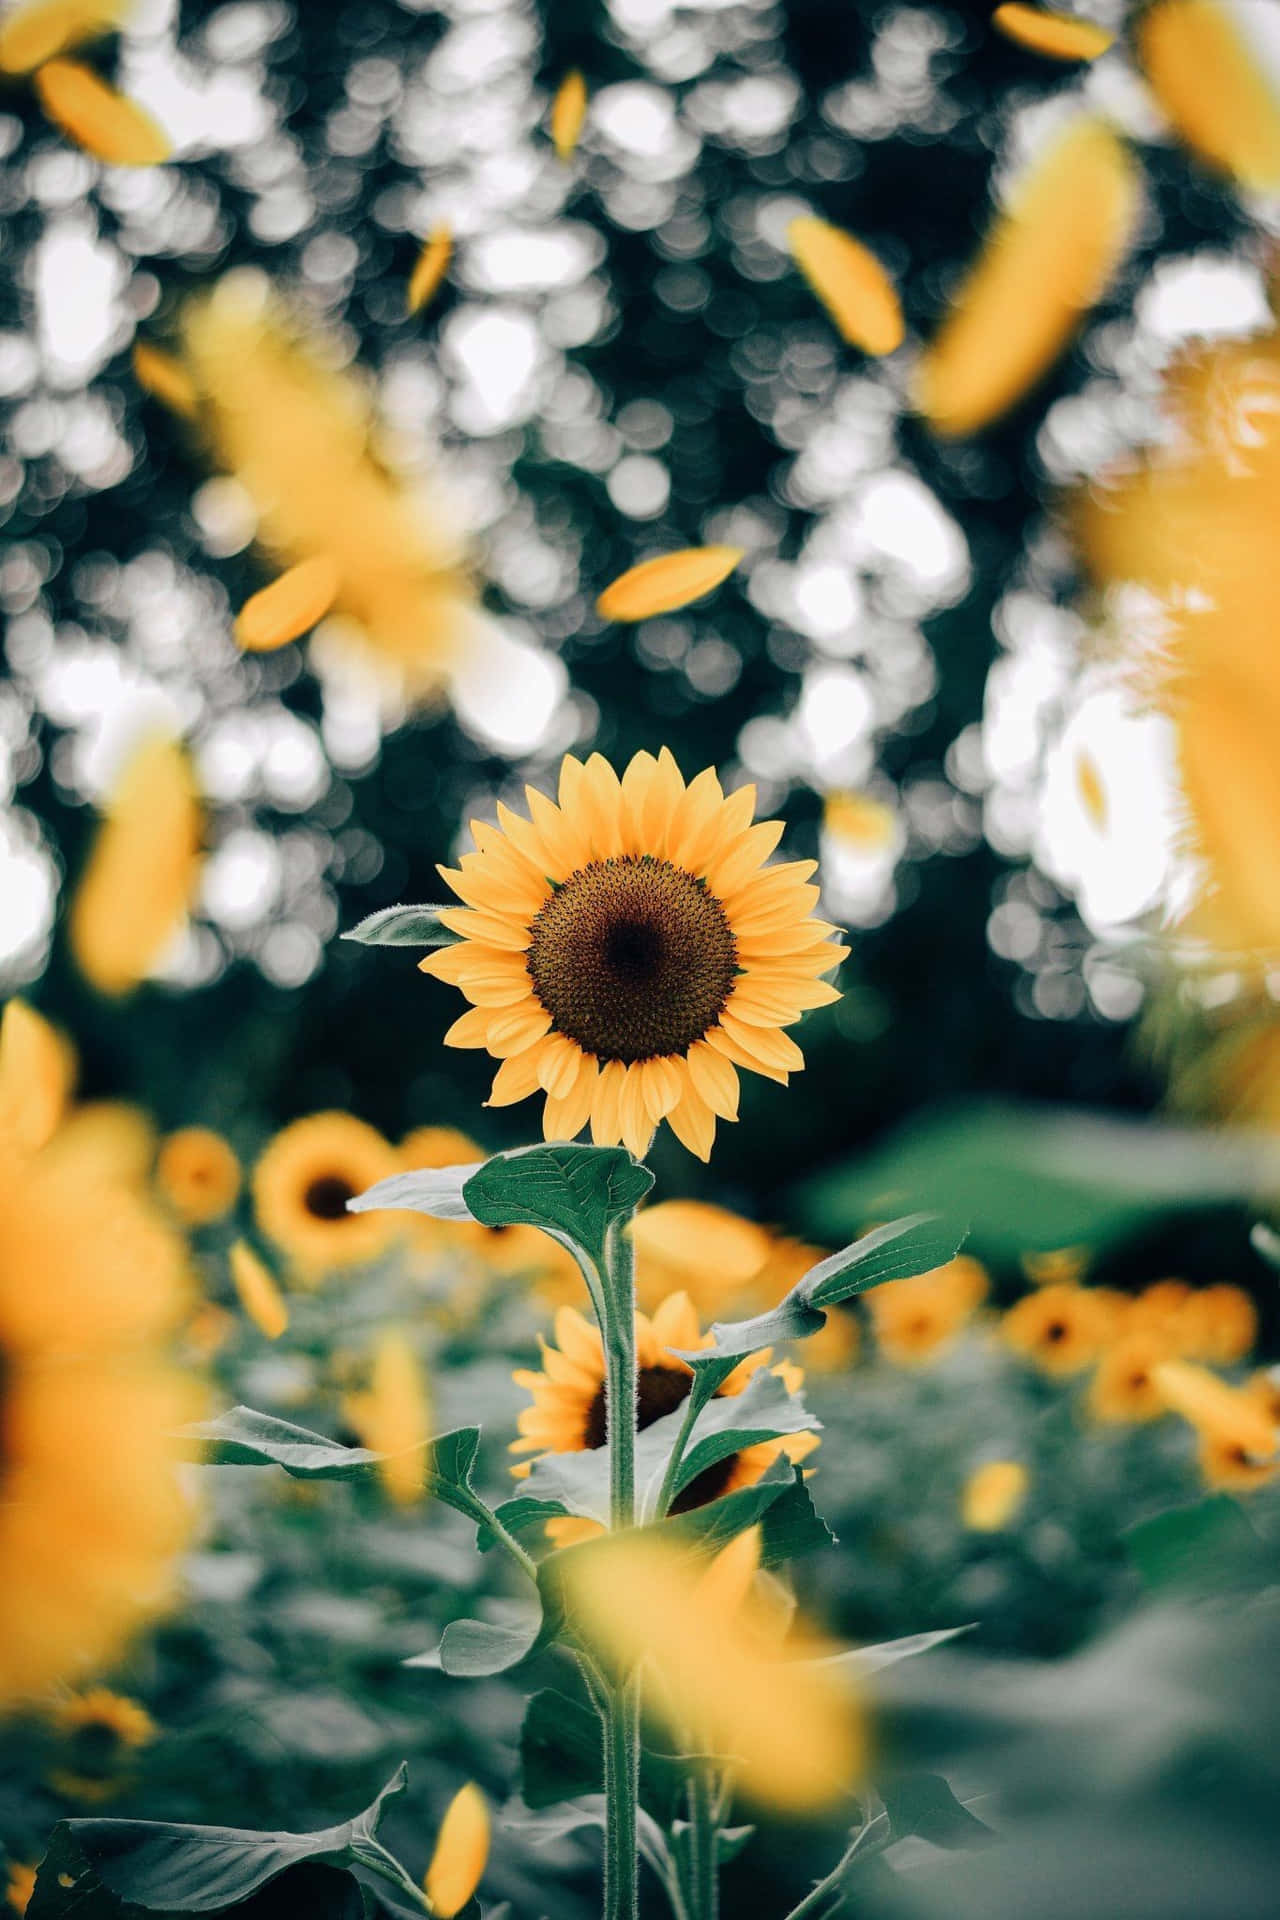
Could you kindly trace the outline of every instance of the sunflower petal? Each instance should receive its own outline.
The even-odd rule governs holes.
[[[1096,22],[1074,15],[1051,11],[1016,0],[1009,0],[996,8],[992,16],[992,25],[1008,39],[1027,49],[1061,61],[1092,61],[1108,51],[1115,41],[1114,32]]]
[[[586,116],[588,101],[587,89],[582,73],[575,69],[565,75],[555,94],[550,111],[549,128],[555,152],[562,163],[567,163],[575,151]]]
[[[705,546],[666,554],[635,566],[616,579],[598,598],[595,609],[603,620],[631,623],[679,609],[711,592],[725,580],[743,557],[743,549],[726,546]]]
[[[704,1161],[709,1161],[715,1137],[716,1117],[712,1110],[690,1086],[680,1103],[667,1117],[671,1129],[686,1148]]]
[[[865,245],[841,229],[811,215],[792,219],[787,232],[788,249],[811,289],[827,311],[843,341],[877,357],[891,354],[901,345],[905,333],[899,298],[883,265]]]
[[[76,144],[92,156],[109,165],[145,167],[162,163],[169,158],[173,147],[166,133],[145,109],[108,85],[91,69],[78,62],[59,58],[47,62],[36,72],[34,87],[46,116]]]
[[[423,246],[409,279],[406,292],[406,312],[414,316],[425,308],[439,289],[449,268],[453,250],[452,230],[448,223],[441,223],[434,228]]]
[[[1206,162],[1255,191],[1270,192],[1280,186],[1280,100],[1268,82],[1263,64],[1226,8],[1215,0],[1161,0],[1141,13],[1134,30],[1137,56],[1158,102],[1188,145]]]
[[[317,555],[292,567],[245,603],[235,623],[235,640],[246,652],[274,651],[310,631],[332,608],[341,587],[336,563],[327,555]]]

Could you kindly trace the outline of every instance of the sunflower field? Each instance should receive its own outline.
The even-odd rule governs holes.
[[[1280,1888],[1280,0],[0,0],[0,1907],[33,1920],[833,1920],[1275,1920]]]

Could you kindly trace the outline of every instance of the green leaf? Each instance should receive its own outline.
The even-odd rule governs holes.
[[[1157,1591],[1171,1588],[1216,1589],[1229,1587],[1262,1575],[1270,1559],[1261,1538],[1239,1503],[1223,1492],[1190,1504],[1169,1510],[1130,1527],[1123,1538],[1129,1558],[1147,1588]]]
[[[376,1858],[383,1869],[387,1859],[376,1846],[375,1835],[387,1799],[403,1791],[407,1771],[402,1767],[369,1807],[346,1823],[308,1834],[93,1818],[60,1822],[41,1870],[29,1911],[39,1920],[62,1914],[78,1920],[104,1920],[111,1910],[97,1898],[103,1890],[117,1901],[157,1914],[218,1913],[238,1907],[289,1872],[307,1866],[346,1867]],[[322,1883],[332,1903],[319,1910],[336,1920],[364,1910],[352,1905],[349,1874]],[[279,1905],[261,1908],[262,1913],[290,1911],[282,1895]]]
[[[293,1478],[369,1481],[376,1477],[380,1463],[390,1456],[359,1447],[349,1447],[286,1421],[238,1405],[214,1419],[184,1428],[184,1436],[205,1443],[205,1465],[279,1466]],[[429,1451],[424,1485],[428,1492],[482,1525],[491,1518],[489,1510],[469,1484],[481,1439],[480,1428],[464,1426],[422,1443]]]
[[[440,904],[396,905],[378,910],[341,935],[343,939],[363,944],[409,947],[439,947],[458,943],[461,937],[441,924],[439,915],[450,908]]]
[[[604,1790],[604,1771],[601,1720],[592,1707],[549,1687],[533,1695],[527,1706],[520,1737],[521,1795],[527,1807],[536,1811]],[[640,1802],[663,1824],[669,1824],[684,1795],[688,1762],[687,1757],[655,1752],[646,1745],[641,1751]]]
[[[515,1624],[464,1619],[452,1622],[445,1627],[438,1646],[430,1652],[412,1657],[403,1663],[406,1667],[439,1669],[451,1677],[462,1678],[489,1677],[509,1670],[518,1665],[536,1649],[543,1635],[543,1623],[540,1615],[532,1615],[528,1621]]]
[[[1268,1223],[1258,1222],[1253,1227],[1250,1234],[1250,1241],[1256,1253],[1275,1270],[1280,1270],[1280,1235]]]
[[[924,1652],[973,1630],[974,1622],[957,1627],[920,1633],[853,1649],[827,1658],[815,1664],[830,1668],[841,1668],[858,1678],[866,1677],[902,1660]]]
[[[742,1394],[713,1398],[697,1418],[674,1485],[678,1496],[700,1476],[721,1461],[750,1446],[803,1431],[817,1430],[821,1423],[807,1411],[799,1395],[789,1391],[782,1377],[762,1367],[750,1380]]]
[[[892,1844],[914,1835],[942,1849],[959,1850],[990,1844],[995,1837],[993,1831],[956,1798],[945,1778],[931,1772],[876,1784],[889,1818]]]
[[[410,1210],[448,1221],[469,1222],[475,1219],[463,1197],[463,1190],[468,1180],[482,1163],[475,1162],[439,1169],[421,1169],[388,1177],[347,1202],[347,1210],[356,1213],[379,1210]]]
[[[290,1867],[233,1909],[237,1920],[293,1920],[294,1915],[305,1914],[308,1920],[370,1920],[375,1911],[372,1895],[349,1871],[315,1861]],[[174,1909],[167,1915],[120,1900],[96,1878],[64,1822],[55,1827],[26,1912],[36,1920],[131,1920],[145,1910],[156,1920],[173,1920]]]
[[[775,1346],[816,1332],[824,1325],[828,1308],[880,1284],[934,1270],[952,1260],[963,1243],[968,1230],[936,1214],[916,1214],[877,1228],[809,1270],[774,1309],[746,1321],[713,1325],[713,1346],[700,1351],[685,1351],[680,1357],[704,1374],[713,1369],[723,1378],[724,1362],[767,1346]]]
[[[662,1523],[667,1538],[681,1538],[698,1549],[713,1555],[740,1533],[757,1524],[761,1527],[761,1565],[769,1570],[812,1551],[835,1544],[832,1534],[816,1511],[801,1469],[780,1462],[764,1480]]]
[[[473,1217],[491,1227],[525,1223],[542,1229],[564,1244],[586,1251],[595,1267],[602,1268],[609,1229],[632,1214],[654,1184],[653,1174],[621,1147],[599,1147],[553,1142],[496,1154],[473,1173],[463,1189]]]

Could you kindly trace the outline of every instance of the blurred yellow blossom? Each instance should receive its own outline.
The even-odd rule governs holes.
[[[49,1772],[48,1783],[63,1797],[91,1804],[102,1804],[129,1784],[127,1769],[129,1758],[156,1738],[159,1728],[139,1701],[99,1686],[60,1700],[50,1713],[50,1722],[60,1738],[61,1748],[56,1766]]]
[[[231,1276],[240,1303],[247,1315],[266,1337],[273,1340],[280,1338],[289,1326],[288,1306],[270,1270],[246,1242],[239,1240],[231,1246],[228,1257]]]
[[[80,45],[120,30],[137,10],[138,0],[15,0],[0,18],[0,71],[9,74],[30,73],[58,55]]]
[[[236,640],[248,652],[273,651],[307,633],[329,612],[338,595],[341,580],[334,560],[324,553],[294,565],[247,601],[236,619]]]
[[[406,1334],[396,1327],[381,1331],[373,1349],[368,1389],[349,1395],[343,1405],[348,1419],[366,1447],[382,1455],[377,1471],[389,1498],[397,1505],[413,1505],[424,1497],[428,1453],[425,1444],[431,1433],[431,1411],[425,1374],[417,1354]]]
[[[22,999],[14,997],[5,1004],[0,1021],[0,1132],[17,1141],[24,1150],[33,1151],[45,1145],[55,1133],[66,1113],[77,1070],[76,1052],[70,1041]]]
[[[1025,1296],[1007,1311],[1000,1326],[1004,1340],[1016,1352],[1052,1376],[1066,1376],[1082,1371],[1096,1360],[1112,1329],[1109,1302],[1099,1300],[1090,1289],[1055,1282]]]
[[[913,1366],[929,1362],[952,1342],[981,1304],[989,1289],[989,1279],[981,1264],[964,1254],[938,1269],[876,1287],[863,1297],[881,1354],[896,1365]]]
[[[727,1308],[755,1300],[754,1283],[759,1283],[770,1262],[773,1240],[766,1229],[722,1207],[691,1199],[675,1199],[641,1209],[630,1228],[635,1251],[637,1300],[641,1307],[651,1312],[667,1294],[682,1289],[700,1314],[709,1317],[726,1317]]]
[[[424,244],[410,276],[406,292],[406,307],[408,314],[413,315],[425,309],[441,286],[448,271],[453,252],[452,229],[448,223],[441,223],[433,229]]]
[[[1157,0],[1139,13],[1134,30],[1136,50],[1142,68],[1156,98],[1181,138],[1207,163],[1247,187],[1264,193],[1280,187],[1280,95],[1267,77],[1262,55],[1221,0]]]
[[[1054,11],[1012,0],[1006,0],[992,13],[992,24],[1008,39],[1030,50],[1064,61],[1093,61],[1114,45],[1115,34],[1097,22],[1077,15]]]
[[[620,622],[634,622],[680,609],[712,591],[726,579],[743,557],[741,549],[727,546],[707,546],[676,551],[639,564],[618,577],[599,596],[595,607],[602,619]]]
[[[240,1192],[242,1176],[239,1160],[227,1140],[211,1129],[199,1125],[177,1130],[161,1140],[154,1173],[159,1191],[181,1221],[192,1226],[206,1225],[222,1218],[233,1208]]]
[[[588,97],[585,81],[580,71],[572,70],[565,75],[556,91],[550,111],[550,132],[553,145],[559,160],[567,163],[576,149],[586,117]]]
[[[992,1460],[980,1465],[966,1480],[962,1495],[962,1519],[967,1530],[982,1532],[1003,1531],[1017,1516],[1025,1502],[1030,1484],[1030,1476],[1025,1463],[1013,1460]]]
[[[254,1168],[251,1185],[256,1218],[263,1232],[292,1261],[298,1279],[312,1285],[330,1271],[369,1262],[383,1252],[398,1229],[397,1215],[383,1211],[348,1213],[346,1202],[400,1169],[395,1151],[378,1131],[352,1115],[341,1112],[325,1112],[304,1117],[283,1128],[268,1145]]]

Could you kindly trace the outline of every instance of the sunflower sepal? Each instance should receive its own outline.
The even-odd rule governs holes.
[[[440,916],[450,910],[445,904],[397,904],[377,910],[340,935],[342,939],[366,945],[433,948],[458,944],[462,937],[443,924]]]

